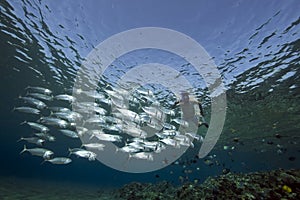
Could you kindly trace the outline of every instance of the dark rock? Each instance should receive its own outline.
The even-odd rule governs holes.
[[[295,161],[296,159],[296,157],[292,156],[291,155],[288,159],[291,161]]]

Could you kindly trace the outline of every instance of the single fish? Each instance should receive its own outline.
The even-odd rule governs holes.
[[[175,136],[180,134],[180,132],[175,130],[163,130],[162,133],[163,135],[168,136]]]
[[[13,111],[16,110],[20,112],[31,114],[34,114],[38,115],[40,114],[40,110],[39,110],[35,108],[23,106],[21,107],[15,107],[13,110]]]
[[[117,108],[118,111],[125,116],[129,117],[133,119],[139,118],[139,115],[137,113],[127,109]]]
[[[104,90],[108,95],[108,96],[112,98],[116,98],[120,100],[123,100],[124,99],[122,95],[119,93],[118,92],[106,89]]]
[[[20,97],[22,96],[18,97],[24,101],[24,102],[34,106],[39,109],[43,109],[47,107],[47,105],[43,102],[40,100],[36,99],[32,97]]]
[[[189,146],[194,147],[194,145],[188,136],[182,135],[177,135],[173,138],[179,142],[179,145],[185,146]]]
[[[159,138],[163,139],[169,137],[161,132],[156,132],[155,135]]]
[[[110,100],[112,104],[119,108],[127,109],[128,107],[128,106],[124,99],[120,99],[113,97],[111,97]]]
[[[170,138],[163,138],[165,139],[161,139],[160,141],[167,145],[168,145],[179,148],[180,147],[180,143],[179,145],[178,141],[175,140]]]
[[[99,140],[104,141],[116,142],[120,142],[122,141],[122,137],[118,135],[107,134],[99,130],[92,130],[88,131],[89,135],[90,133],[91,135],[90,139],[94,137],[95,137]]]
[[[24,149],[19,153],[21,154],[27,151],[32,155],[43,157],[45,159],[49,159],[54,153],[50,150],[42,148],[36,148],[28,149],[27,150],[26,145],[24,145]]]
[[[97,154],[94,153],[94,152],[78,148],[74,149],[70,149],[69,147],[69,151],[70,153],[69,155],[73,154],[79,156],[79,157],[88,158],[89,161],[94,161],[96,159],[97,155]]]
[[[173,125],[168,123],[164,123],[163,126],[165,128],[171,130],[176,130],[176,127]]]
[[[185,135],[178,134],[176,135],[172,138],[178,141],[186,141],[184,142],[189,141],[190,141],[190,138],[189,137]]]
[[[57,139],[55,137],[47,133],[43,133],[41,132],[39,133],[34,133],[35,136],[39,136],[38,137],[51,142],[53,142]]]
[[[179,141],[179,143],[180,145],[194,148],[194,145],[192,141]]]
[[[142,144],[144,148],[148,149],[155,150],[157,149],[160,143],[161,142],[153,141],[154,142],[150,141],[152,142],[148,141],[144,141]]]
[[[122,131],[134,137],[146,138],[147,136],[147,132],[146,132],[143,130],[137,127],[131,125],[127,126],[129,125],[125,125],[125,127],[124,125]]]
[[[124,146],[120,148],[116,147],[116,152],[121,151],[127,153],[135,153],[140,151],[140,149],[138,149],[132,146],[126,146],[128,145]]]
[[[129,154],[129,158],[132,158],[141,159],[153,161],[153,154],[148,152],[139,152],[137,153]]]
[[[105,95],[101,93],[99,93],[95,91],[85,91],[81,92],[84,93],[84,94],[95,99],[104,99],[105,97]]]
[[[112,105],[112,101],[109,99],[103,98],[105,99],[96,99],[99,101],[103,103],[108,105]]]
[[[66,129],[60,129],[59,131],[63,133],[65,135],[71,138],[79,138],[79,136],[77,132]]]
[[[136,148],[134,149],[144,150],[144,147],[142,143],[143,142],[136,141],[126,144],[126,146],[130,146]]]
[[[29,122],[25,121],[20,124],[22,124],[26,123],[27,124],[32,128],[41,132],[45,133],[49,131],[49,128],[45,126],[34,122]]]
[[[173,121],[178,124],[186,128],[189,127],[189,123],[185,120],[176,118],[177,119],[172,119],[171,122]]]
[[[162,121],[161,121],[154,117],[153,117],[149,120],[151,121],[147,123],[147,127],[148,126],[154,129],[158,130],[162,130],[163,128]]]
[[[69,108],[61,107],[49,107],[50,110],[54,112],[67,112],[71,110]]]
[[[106,122],[105,118],[101,116],[95,115],[91,117],[84,122],[87,123],[94,123],[105,124]]]
[[[141,113],[139,114],[141,121],[141,123],[150,123],[151,121],[151,115],[150,117],[147,113],[143,112],[145,113]]]
[[[100,126],[102,127],[102,128],[110,131],[114,131],[121,132],[122,131],[122,127],[119,123],[119,125],[117,124],[110,125],[106,124],[104,124]]]
[[[105,118],[106,122],[116,124],[121,124],[124,122],[120,119],[112,116],[105,116]]]
[[[164,121],[166,117],[164,113],[156,106],[154,108],[154,106],[152,107],[142,107],[142,110],[146,113],[160,121]]]
[[[56,94],[55,99],[59,100],[68,101],[70,103],[74,103],[76,100],[76,98],[70,95],[64,94],[59,94],[61,95],[57,95]]]
[[[200,139],[201,143],[203,141],[203,137],[195,133],[192,133],[188,132],[184,134],[187,135],[194,139],[198,140],[199,141]]]
[[[90,148],[88,149],[103,150],[105,146],[106,145],[99,143],[89,143],[87,144],[82,144],[81,147]]]
[[[89,130],[87,128],[79,126],[76,126],[76,129],[78,136],[82,136]]]
[[[156,150],[155,148],[153,152],[157,153],[161,153],[161,151],[166,149],[166,147],[163,143],[159,142],[156,148]]]
[[[41,117],[39,120],[40,122],[44,124],[58,127],[63,128],[67,128],[68,126],[68,122],[64,120],[58,118],[50,117]]]
[[[68,122],[72,122],[76,121],[76,118],[72,115],[68,114],[70,113],[62,112],[55,112],[57,113],[53,113],[52,116],[55,116],[60,118],[64,120],[67,120]]]
[[[136,89],[136,93],[137,92],[141,95],[149,96],[153,96],[154,95],[152,91],[151,90],[140,87],[141,88]]]
[[[49,162],[53,164],[57,164],[61,165],[64,164],[68,164],[72,162],[73,161],[69,158],[65,157],[56,157],[56,158],[44,160],[41,164],[43,164],[45,162]]]
[[[104,108],[98,107],[93,107],[93,111],[101,115],[106,115],[107,113],[107,112]]]
[[[32,91],[39,93],[46,94],[47,95],[51,95],[52,93],[52,91],[46,88],[40,87],[35,87],[29,86],[24,89]]]
[[[155,116],[156,115],[158,110],[154,107],[142,107],[142,109],[143,111],[151,116]]]
[[[51,101],[53,100],[53,96],[49,96],[44,94],[38,93],[27,93],[26,95],[40,100]]]
[[[162,112],[166,114],[171,116],[175,116],[175,111],[173,110],[162,107],[160,108]]]
[[[22,137],[16,142],[23,141],[27,141],[29,143],[35,144],[41,146],[42,146],[45,141],[44,139],[41,139],[37,137],[33,137],[27,138]]]
[[[90,111],[90,108],[97,107],[100,105],[95,102],[76,102],[78,103],[74,104],[80,108],[89,109]]]

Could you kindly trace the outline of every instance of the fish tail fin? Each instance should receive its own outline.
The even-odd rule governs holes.
[[[71,148],[68,148],[69,153],[68,156],[69,158],[71,156],[72,152]]]
[[[45,159],[39,164],[42,165],[49,160]]]
[[[90,141],[94,136],[94,134],[92,134],[89,139]]]
[[[24,147],[22,151],[19,153],[21,154],[25,152],[26,151],[27,151],[26,145],[24,145]]]
[[[14,112],[16,109],[16,107],[13,107],[11,111],[12,112]]]
[[[19,96],[14,99],[16,100],[23,98],[22,97],[20,94]]]
[[[127,160],[128,162],[131,158],[132,157],[134,156],[132,154],[128,154],[128,159]]]
[[[109,83],[106,83],[105,88],[106,90],[109,86],[110,87]]]
[[[138,101],[139,107],[138,105],[138,110],[142,109],[142,104],[139,102]]]
[[[26,124],[28,122],[26,120],[22,122],[21,121],[20,125]]]

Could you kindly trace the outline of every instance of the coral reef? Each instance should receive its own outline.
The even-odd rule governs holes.
[[[264,199],[281,200],[286,199],[293,200],[300,199],[300,170],[283,170],[281,169],[268,172],[257,172],[246,174],[236,174],[230,173],[216,177],[209,178],[202,184],[187,183],[179,187],[175,187],[168,183],[164,182],[153,184],[134,183],[128,184],[118,190],[116,194],[118,198],[131,200],[140,199],[154,200],[173,199],[217,199]]]

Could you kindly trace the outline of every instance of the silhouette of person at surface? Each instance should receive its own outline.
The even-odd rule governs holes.
[[[189,93],[184,91],[182,92],[181,93],[181,98],[180,100],[175,102],[172,108],[174,108],[179,105],[181,106],[183,116],[182,118],[187,121],[191,121],[193,122],[199,127],[203,125],[207,128],[210,126],[205,122],[203,110],[201,103],[195,99],[194,100],[190,99]],[[198,105],[200,113],[198,115],[196,113],[196,109],[195,106],[196,106]],[[200,117],[202,118],[203,122],[199,120]],[[200,116],[199,115],[200,114]]]

